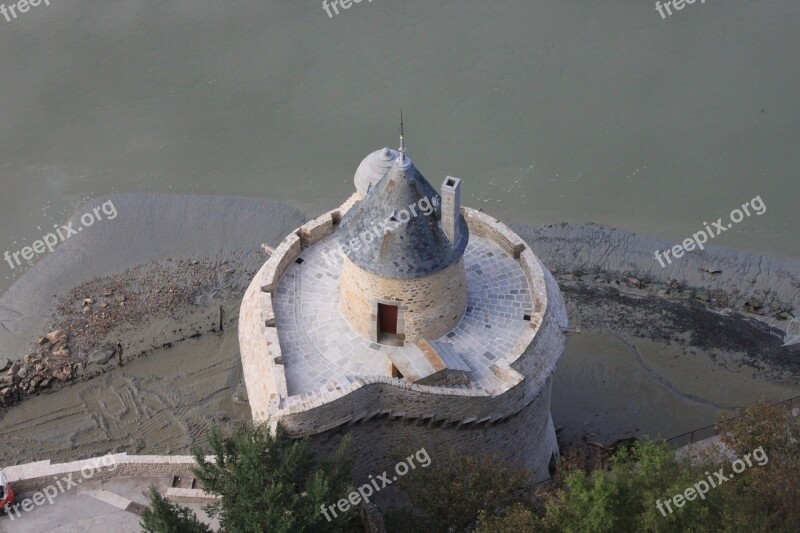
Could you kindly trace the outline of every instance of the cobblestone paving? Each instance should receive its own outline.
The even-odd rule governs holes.
[[[339,312],[339,276],[342,264],[342,257],[335,234],[300,253],[301,262],[290,266],[280,281],[274,299],[277,326],[284,360],[289,395],[306,393],[324,386],[330,379],[341,376],[387,375],[387,352],[414,349],[378,345],[363,338],[353,330]],[[501,383],[489,368],[508,353],[518,337],[531,324],[522,317],[533,308],[525,274],[515,260],[490,240],[472,234],[464,258],[467,271],[468,293],[467,310],[464,317],[453,331],[437,340],[450,343],[472,370],[472,387],[491,391]]]

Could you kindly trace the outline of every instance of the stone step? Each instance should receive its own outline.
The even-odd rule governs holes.
[[[171,486],[173,488],[196,488],[197,483],[195,478],[192,476],[186,476],[182,477],[178,476],[173,476],[173,480]]]
[[[83,489],[79,489],[78,494],[86,495],[124,511],[131,505],[132,501],[116,494],[102,489],[89,489],[85,488]]]
[[[165,491],[165,497],[169,500],[175,503],[212,503],[218,500],[218,497],[208,493],[201,489],[170,488]]]

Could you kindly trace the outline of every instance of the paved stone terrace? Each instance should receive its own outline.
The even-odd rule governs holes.
[[[366,340],[353,330],[339,312],[339,275],[342,264],[342,256],[335,233],[299,254],[302,262],[292,264],[280,280],[273,302],[289,395],[299,395],[321,388],[331,379],[341,376],[387,375],[387,355],[388,351],[417,350],[414,345],[402,348],[379,345]],[[488,239],[472,234],[464,256],[468,285],[467,310],[464,317],[454,330],[437,340],[450,343],[472,370],[472,387],[492,392],[502,384],[489,367],[510,352],[515,340],[532,325],[522,317],[533,308],[526,278],[520,265],[498,245]]]

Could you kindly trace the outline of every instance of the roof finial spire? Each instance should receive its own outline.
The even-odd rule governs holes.
[[[404,170],[406,170],[411,167],[411,163],[410,159],[406,155],[406,151],[404,135],[404,126],[403,113],[401,108],[401,111],[400,142],[399,155],[394,163]]]
[[[401,154],[405,154],[404,132],[404,127],[403,112],[401,107],[401,117],[400,138],[400,146],[399,150]]]

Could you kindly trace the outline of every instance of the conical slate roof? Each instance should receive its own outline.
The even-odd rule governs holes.
[[[405,155],[400,154],[384,176],[362,201],[352,208],[342,220],[339,233],[339,241],[344,253],[351,261],[362,269],[383,277],[405,279],[423,277],[444,269],[458,261],[468,244],[468,231],[466,222],[459,213],[458,217],[460,226],[459,237],[457,243],[451,243],[439,225],[441,200],[439,195]]]

